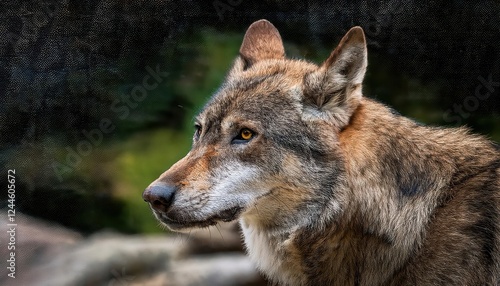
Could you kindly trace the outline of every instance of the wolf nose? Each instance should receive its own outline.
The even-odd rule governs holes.
[[[146,188],[146,189],[143,193],[143,197],[144,201],[148,202],[154,210],[162,212],[166,212],[172,203],[174,196],[176,187],[161,183],[155,183]]]

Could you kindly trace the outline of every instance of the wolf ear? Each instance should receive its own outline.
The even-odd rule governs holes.
[[[361,85],[366,71],[367,63],[367,50],[365,36],[361,27],[352,27],[342,39],[336,49],[332,52],[327,60],[315,71],[305,76],[303,84],[303,92],[304,96],[303,100],[306,110],[309,109],[311,115],[329,118],[333,119],[337,127],[341,128],[347,125],[352,114],[358,106],[362,96],[361,89]]]
[[[250,25],[246,32],[241,46],[239,51],[243,66],[242,67],[244,70],[259,61],[267,59],[280,59],[284,58],[285,54],[283,43],[280,34],[273,24],[266,20],[259,20]]]

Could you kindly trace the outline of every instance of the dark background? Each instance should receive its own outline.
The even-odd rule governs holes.
[[[130,233],[163,231],[158,228],[141,196],[143,189],[189,149],[192,130],[192,117],[219,85],[237,52],[246,28],[254,21],[263,18],[270,20],[281,32],[289,56],[321,63],[349,28],[356,25],[362,26],[368,39],[369,65],[363,94],[388,104],[403,114],[426,124],[453,126],[463,125],[500,142],[500,5],[498,1],[255,1],[232,0],[200,1],[58,1],[40,0],[36,1],[1,1],[0,6],[0,162],[2,177],[7,178],[7,169],[16,169],[16,209],[86,233],[107,229]],[[6,192],[1,192],[2,207],[6,207]],[[154,88],[145,89],[145,78]]]

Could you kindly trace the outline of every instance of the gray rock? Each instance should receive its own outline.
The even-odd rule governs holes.
[[[16,232],[16,279],[8,278],[3,268],[1,285],[35,285],[46,286],[69,285],[73,286],[86,285],[163,285],[167,286],[202,285],[265,285],[266,283],[256,270],[248,258],[242,251],[240,234],[236,224],[224,224],[214,228],[200,230],[187,235],[170,234],[160,235],[127,235],[103,232],[85,238],[80,234],[62,227],[23,215],[18,213]],[[1,251],[4,258],[8,256],[7,250],[4,246]],[[4,236],[7,232],[5,223],[0,229]],[[6,215],[0,215],[3,222],[7,220]]]

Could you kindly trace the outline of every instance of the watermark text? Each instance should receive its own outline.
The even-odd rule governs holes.
[[[487,79],[482,76],[478,76],[479,84],[476,86],[474,95],[467,96],[461,104],[456,103],[453,105],[453,109],[447,109],[443,115],[443,119],[447,122],[456,125],[461,125],[463,120],[469,118],[472,112],[477,111],[482,101],[487,99],[495,92],[496,88],[500,87],[500,82],[493,81],[491,73],[487,78]]]
[[[8,188],[7,193],[8,191],[7,219],[8,217],[7,229],[8,239],[7,243],[8,255],[7,263],[8,275],[11,279],[16,277],[16,226],[17,228],[15,208],[16,204],[16,187],[15,183],[16,179],[15,174],[15,169],[9,169],[7,174]]]

